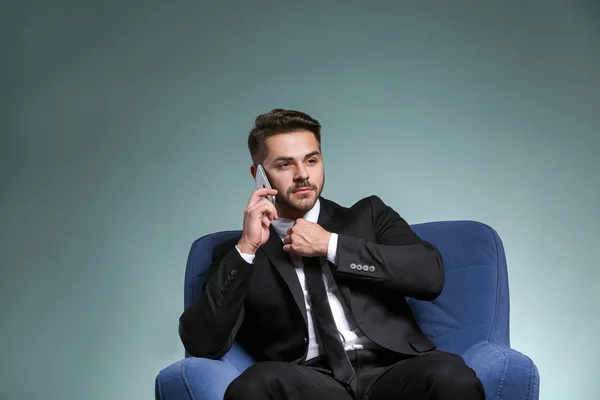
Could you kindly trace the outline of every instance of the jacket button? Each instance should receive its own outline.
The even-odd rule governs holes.
[[[236,269],[232,269],[230,272],[231,275],[235,275],[237,274],[237,270]]]
[[[374,272],[375,271],[375,267],[374,266],[370,266],[369,268],[369,272]]]
[[[225,281],[224,284],[225,287],[229,287],[231,283],[229,282],[231,281]]]
[[[307,343],[308,343],[308,338],[306,337],[304,337],[304,342]]]
[[[233,277],[235,276],[231,275],[227,277],[227,281],[230,282],[235,278]]]
[[[226,289],[227,288],[223,287],[221,289],[221,293],[225,293]]]
[[[353,270],[357,268],[357,267],[355,263],[351,263],[349,267]]]
[[[356,267],[356,269],[360,271],[363,270],[363,266],[360,264],[359,263]]]

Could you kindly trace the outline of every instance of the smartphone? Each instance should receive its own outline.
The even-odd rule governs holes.
[[[266,188],[272,189],[270,188],[272,188],[264,170],[263,166],[259,164],[257,167],[256,178],[255,180],[256,184],[256,188],[261,188],[262,184]],[[266,198],[273,204],[275,204],[275,196],[271,195],[267,195]]]

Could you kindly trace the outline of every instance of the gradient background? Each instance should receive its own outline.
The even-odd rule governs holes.
[[[1,2],[0,205],[0,399],[150,399],[158,370],[184,357],[176,327],[183,305],[183,277],[188,249],[195,238],[213,231],[241,228],[242,212],[253,185],[248,169],[247,134],[257,114],[279,107],[303,110],[322,122],[327,182],[323,195],[347,207],[366,195],[377,194],[411,223],[471,218],[493,226],[503,238],[509,260],[512,347],[531,356],[541,372],[541,399],[597,399],[600,392],[599,305],[597,248],[599,244],[600,7],[597,1],[520,1],[358,2],[168,2],[103,1]]]

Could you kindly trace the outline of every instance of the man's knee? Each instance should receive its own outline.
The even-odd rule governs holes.
[[[273,362],[259,362],[249,367],[229,384],[224,396],[224,400],[251,399],[257,399],[266,398],[275,391],[278,384],[278,378],[277,371],[281,369],[281,363]]]
[[[428,376],[432,390],[439,394],[440,398],[444,398],[453,399],[457,398],[466,399],[476,399],[478,400],[485,399],[485,395],[482,383],[476,375],[474,371],[466,365],[460,356],[451,354],[447,354],[439,359],[435,366],[429,370]]]

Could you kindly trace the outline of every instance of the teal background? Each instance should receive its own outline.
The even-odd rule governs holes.
[[[176,325],[183,306],[183,273],[191,241],[212,231],[241,228],[243,208],[253,187],[248,169],[247,134],[257,114],[279,107],[303,110],[321,121],[327,182],[323,196],[348,206],[366,195],[377,194],[411,223],[471,218],[493,226],[503,238],[509,262],[512,347],[531,356],[540,368],[542,400],[597,399],[600,391],[599,304],[597,247],[599,242],[600,6],[596,1],[537,1],[369,2],[350,1],[256,2],[107,1],[1,2],[0,191],[0,399],[150,399],[157,372],[184,356]]]

